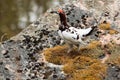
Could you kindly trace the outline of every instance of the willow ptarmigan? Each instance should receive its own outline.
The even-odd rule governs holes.
[[[80,49],[81,44],[86,45],[86,43],[84,43],[83,39],[87,36],[88,36],[92,33],[96,26],[91,27],[84,29],[78,29],[67,24],[67,22],[66,18],[67,20],[65,12],[61,9],[57,10],[59,11],[54,11],[50,13],[57,13],[59,15],[61,24],[60,23],[58,33],[61,38],[67,43],[68,43],[69,47],[68,52],[67,50],[68,54],[72,49],[73,45],[78,45],[79,47],[78,52]]]

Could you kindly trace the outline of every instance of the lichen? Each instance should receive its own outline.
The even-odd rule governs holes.
[[[103,30],[107,30],[111,29],[111,24],[108,22],[102,22],[99,26],[100,29]]]
[[[120,33],[116,30],[111,29],[110,31],[109,29],[109,34],[113,35],[111,34],[115,34]]]

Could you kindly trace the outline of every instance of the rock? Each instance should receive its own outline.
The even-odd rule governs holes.
[[[49,11],[55,11],[60,7],[64,9],[67,15],[67,20],[70,25],[74,27],[81,28],[86,28],[86,24],[87,26],[87,27],[95,25],[95,23],[98,24],[99,20],[98,20],[101,16],[101,12],[105,12],[104,11],[100,9],[99,5],[94,5],[97,7],[91,7],[94,9],[88,8],[87,2],[90,0],[84,0],[82,4],[80,4],[79,0],[69,0],[69,2],[58,7],[51,9],[48,10],[45,15],[34,22],[29,26],[22,31],[17,35],[4,42],[0,43],[0,53],[1,51],[0,58],[0,76],[1,80],[25,80],[32,80],[30,79],[42,80],[43,78],[48,79],[58,80],[59,79],[65,80],[66,79],[66,75],[63,73],[61,69],[62,67],[58,65],[54,65],[48,62],[44,61],[40,61],[38,60],[45,57],[41,55],[43,50],[50,47],[53,47],[62,43],[63,43],[62,39],[59,37],[57,32],[59,21],[57,15],[49,13],[51,12]],[[108,75],[108,78],[106,76],[106,79],[111,78],[113,78],[113,80],[116,80],[116,76],[119,78],[119,74],[114,71],[112,71],[116,74],[113,76],[111,74],[113,73],[111,71]],[[97,35],[97,29],[90,38],[90,39],[97,38],[96,33]],[[111,16],[113,15],[111,13],[110,15],[109,21],[110,21],[112,20]],[[111,4],[109,1],[108,4],[105,5],[108,6]],[[105,14],[106,15],[101,17],[105,17],[109,15],[105,13]],[[114,24],[117,25],[118,21]],[[109,75],[111,75],[113,77],[110,77]],[[50,74],[45,74],[45,73],[49,73]],[[115,0],[115,2],[117,1],[119,0]],[[100,18],[100,22],[102,21]],[[114,9],[113,12],[115,12]],[[116,20],[118,20],[117,17]],[[120,16],[119,14],[118,17]],[[97,18],[97,22],[96,20]],[[6,66],[7,64],[7,68]]]
[[[120,80],[120,67],[115,65],[110,65],[108,68],[107,73],[107,77],[103,80]]]

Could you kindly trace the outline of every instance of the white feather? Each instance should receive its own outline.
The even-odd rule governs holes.
[[[73,27],[69,27],[71,28],[67,29],[64,31],[59,30],[58,33],[62,39],[63,39],[67,42],[73,44],[78,44],[83,41],[80,39],[83,38],[83,35],[85,35],[89,33],[92,29],[91,27],[86,29],[78,29]],[[76,38],[79,36],[79,39]]]

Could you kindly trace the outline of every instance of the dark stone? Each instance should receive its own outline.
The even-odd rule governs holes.
[[[58,44],[60,44],[60,40],[58,41],[57,39],[56,42]]]
[[[36,63],[35,66],[35,67],[39,67],[40,65],[40,63]]]
[[[14,42],[14,40],[10,40],[12,39],[8,40],[8,42]]]
[[[67,18],[67,22],[69,22],[69,18]]]
[[[10,78],[6,78],[6,80],[10,80]]]
[[[5,50],[5,54],[4,52],[3,55],[7,55],[8,54],[8,50]]]
[[[26,54],[30,56],[28,57],[33,57],[33,54],[31,53]]]
[[[105,21],[103,21],[104,24],[108,24],[107,23],[106,19]]]
[[[36,77],[37,76],[32,76],[31,79],[35,79]]]
[[[84,19],[85,17],[85,15],[83,15],[82,14],[81,19]]]
[[[80,20],[76,20],[77,23],[80,23]]]
[[[41,23],[39,21],[35,21],[34,23],[35,25],[39,25]]]
[[[40,66],[44,66],[44,64],[46,63],[42,62],[41,61]]]
[[[71,23],[71,26],[74,26],[74,23]]]
[[[18,73],[22,73],[23,70],[18,69],[17,71]]]
[[[10,56],[8,55],[3,56],[6,58],[10,58]]]
[[[71,15],[74,17],[75,17],[75,15]]]
[[[21,57],[20,56],[18,57],[14,58],[18,61],[20,61]]]
[[[0,62],[0,65],[3,65],[3,62]]]
[[[32,67],[29,65],[25,66],[29,69]]]
[[[9,69],[5,67],[4,69],[7,70]]]
[[[70,15],[71,13],[71,11],[70,11],[66,13],[66,15]]]
[[[54,74],[53,77],[53,78],[57,78],[58,76]]]

